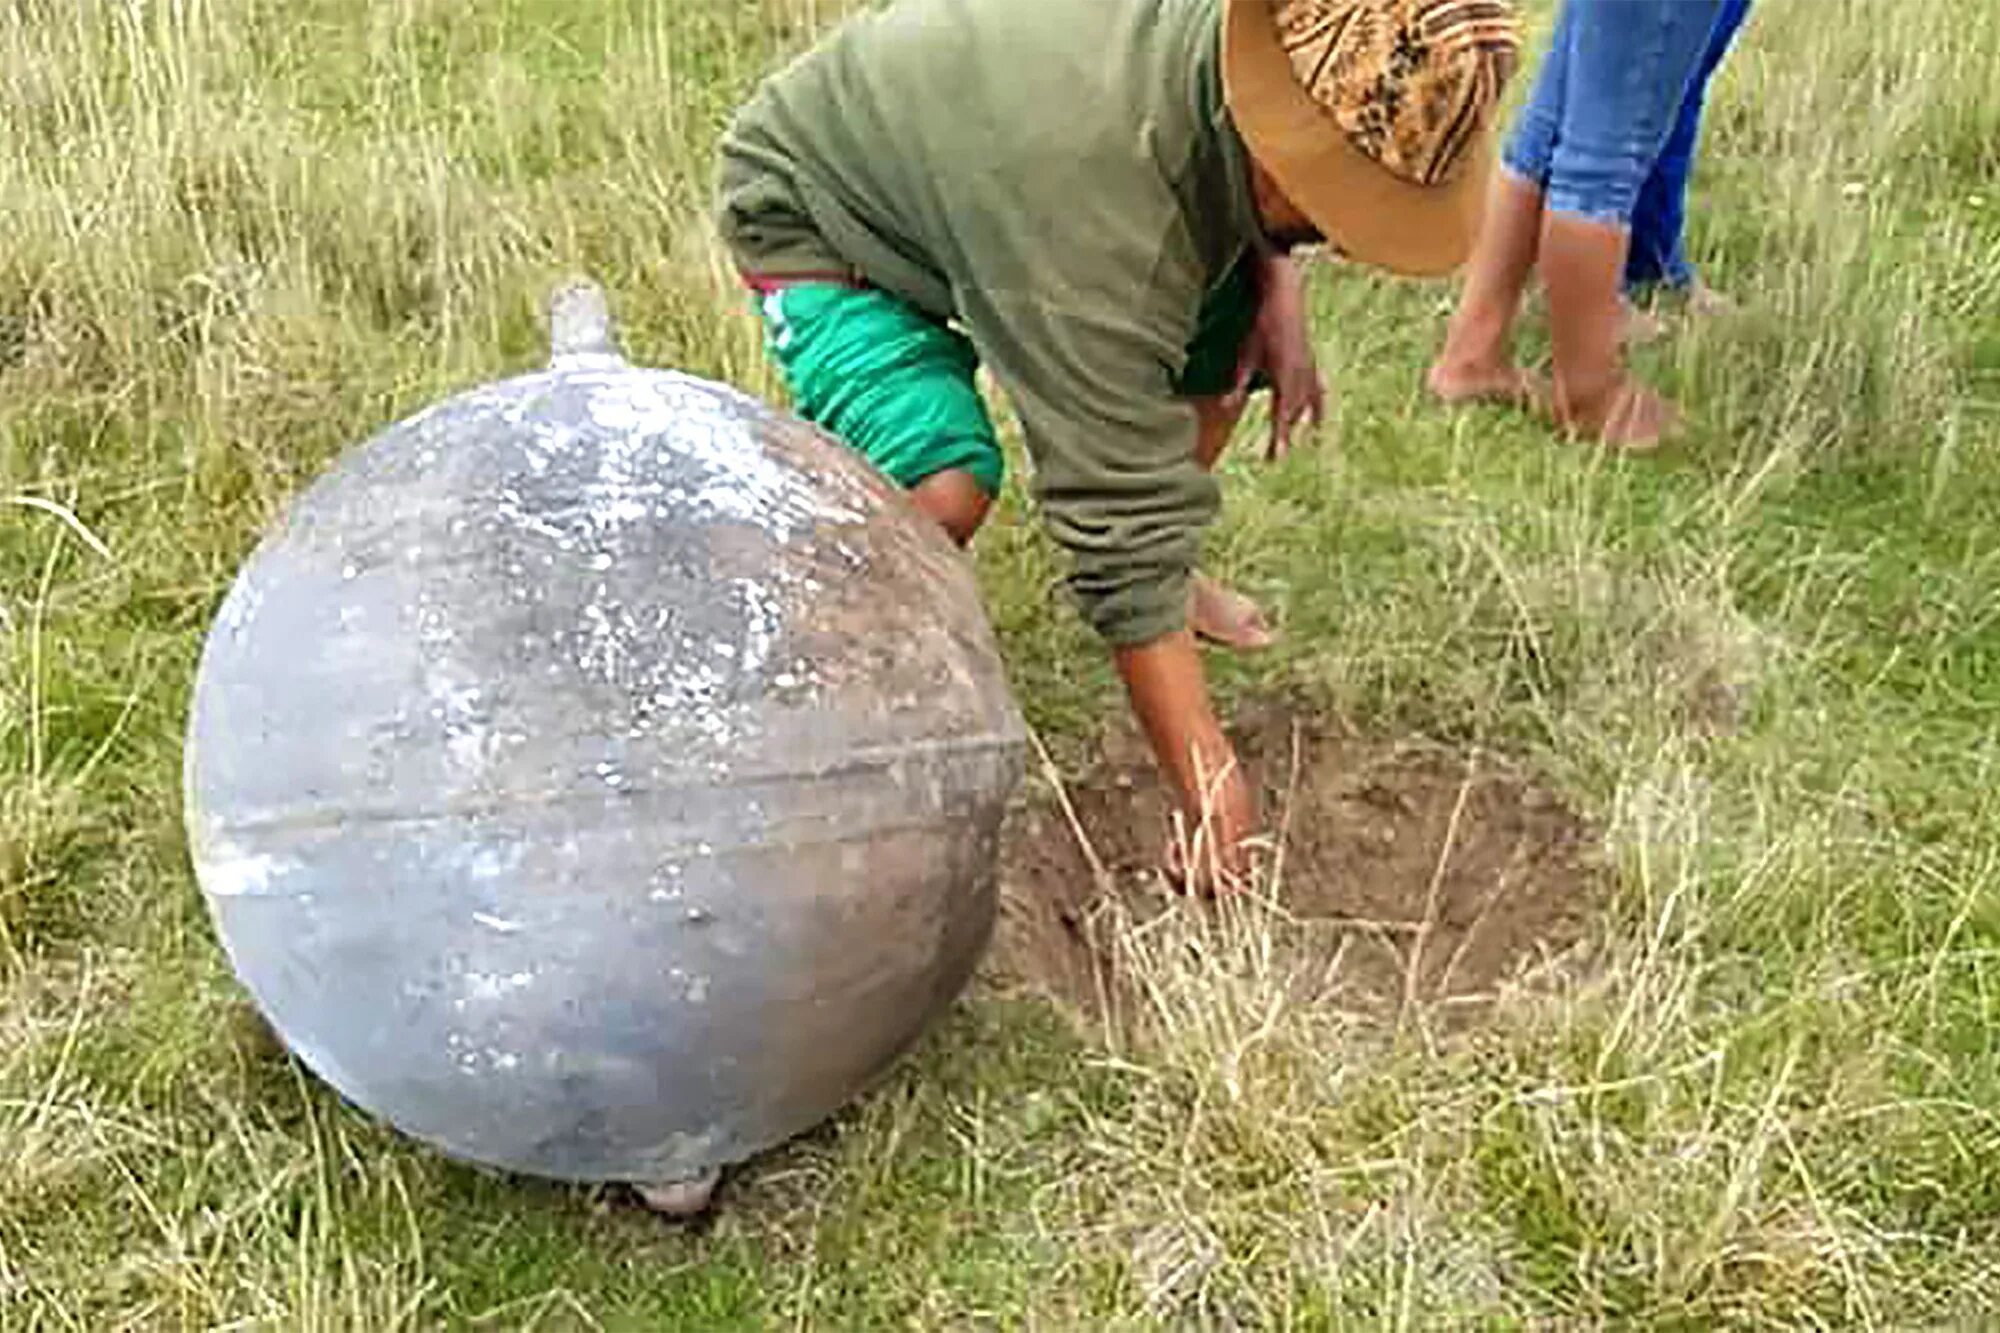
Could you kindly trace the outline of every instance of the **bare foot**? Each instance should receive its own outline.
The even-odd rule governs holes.
[[[1253,601],[1204,574],[1197,572],[1191,576],[1189,586],[1189,626],[1198,638],[1242,651],[1264,649],[1273,645],[1277,638],[1262,610]]]
[[[1426,387],[1433,396],[1447,406],[1489,404],[1534,409],[1547,400],[1540,378],[1511,364],[1456,366],[1439,362],[1426,375]]]
[[[1592,439],[1629,452],[1648,452],[1658,447],[1680,424],[1679,410],[1656,392],[1631,376],[1623,376],[1600,403],[1568,414],[1556,413],[1557,424],[1575,435]]]
[[[635,1184],[633,1188],[645,1205],[656,1213],[673,1220],[688,1220],[699,1216],[709,1208],[721,1175],[720,1170],[713,1170],[704,1175],[691,1179],[650,1184]]]

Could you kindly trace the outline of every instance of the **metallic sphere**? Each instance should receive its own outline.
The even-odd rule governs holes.
[[[350,1100],[453,1156],[501,1168],[573,1180],[680,1180],[744,1158],[822,1121],[879,1075],[962,990],[993,927],[998,826],[1021,773],[1024,736],[966,559],[867,464],[821,433],[728,387],[627,364],[614,349],[598,292],[579,286],[557,296],[550,368],[463,394],[388,429],[304,493],[242,571],[207,641],[195,690],[186,765],[187,817],[198,877],[235,970],[287,1045]]]

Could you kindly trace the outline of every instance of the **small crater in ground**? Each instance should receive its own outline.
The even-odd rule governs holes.
[[[1284,830],[1284,852],[1274,896],[1303,928],[1292,934],[1330,965],[1338,1001],[1380,1012],[1413,1000],[1475,1011],[1501,988],[1549,968],[1583,943],[1603,880],[1595,830],[1543,786],[1501,757],[1415,742],[1353,736],[1277,709],[1245,719],[1234,731],[1243,763],[1262,793],[1266,818]],[[1127,906],[1140,918],[1166,902],[1169,891],[1157,870],[1168,839],[1168,801],[1147,752],[1134,737],[1119,737],[1095,770],[1064,781],[1075,823],[1056,798],[1040,799],[1014,815],[1002,857],[1002,917],[991,967],[1003,984],[1024,985],[1093,1015],[1127,986],[1097,925],[1107,905]],[[1076,833],[1079,825],[1106,873],[1100,880]]]

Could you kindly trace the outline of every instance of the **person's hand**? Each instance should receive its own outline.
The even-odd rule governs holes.
[[[1251,891],[1259,882],[1269,861],[1270,840],[1262,834],[1250,788],[1233,765],[1204,786],[1197,798],[1201,803],[1198,809],[1183,808],[1172,821],[1162,867],[1169,881],[1182,892],[1202,898]]]
[[[1215,716],[1193,635],[1184,629],[1147,644],[1116,649],[1114,658],[1127,684],[1134,710],[1175,796],[1179,812],[1178,828],[1170,837],[1165,866],[1168,875],[1193,892],[1204,893],[1248,887],[1255,877],[1259,826],[1255,798],[1235,752]]]
[[[1295,260],[1280,256],[1263,262],[1260,274],[1260,303],[1257,318],[1240,356],[1235,387],[1224,401],[1230,412],[1240,412],[1246,404],[1253,379],[1261,371],[1270,382],[1273,397],[1267,459],[1274,461],[1286,455],[1300,423],[1309,420],[1316,429],[1324,422],[1326,390],[1312,347],[1303,275]]]

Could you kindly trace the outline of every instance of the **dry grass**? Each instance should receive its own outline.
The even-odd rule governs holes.
[[[1284,608],[1288,646],[1219,673],[1231,699],[1287,693],[1369,724],[1515,752],[1602,821],[1619,888],[1588,974],[1507,997],[1487,1024],[1455,1035],[1420,1009],[1387,1026],[1328,1003],[1324,975],[1300,975],[1295,923],[1263,898],[1106,923],[1138,1000],[1130,1031],[1111,1041],[1027,1002],[978,997],[880,1095],[746,1174],[713,1232],[668,1236],[597,1194],[496,1180],[440,1162],[370,1125],[248,1036],[183,862],[175,794],[185,691],[205,619],[263,523],[337,451],[422,402],[535,360],[537,302],[556,278],[588,269],[615,291],[634,355],[769,390],[770,379],[701,219],[712,133],[756,72],[843,8],[829,0],[436,3],[432,0],[5,0],[0,11],[0,789],[0,1328],[762,1327],[1303,1328],[1545,1323],[1851,1327],[1968,1321],[2000,1305],[1992,1177],[2000,1062],[1990,1037],[2000,874],[2000,554],[1990,519],[2000,501],[2000,11],[1980,0],[1765,0],[1721,88],[1696,224],[1711,271],[1747,313],[1675,335],[1646,365],[1697,410],[1688,447],[1645,465],[1565,449],[1502,416],[1431,416],[1412,393],[1446,295],[1333,269],[1316,280],[1341,449],[1233,476],[1216,563]],[[980,562],[1024,701],[1061,765],[1087,750],[1117,695],[1091,644],[1046,591],[1056,565],[1013,497]]]

